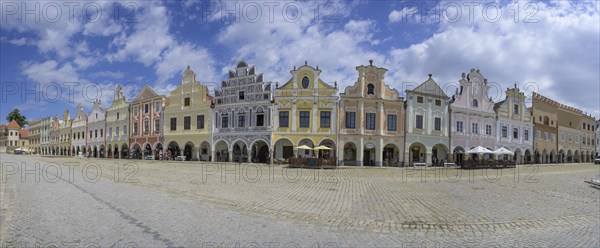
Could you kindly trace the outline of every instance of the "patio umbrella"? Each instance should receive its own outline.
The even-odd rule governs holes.
[[[510,156],[514,155],[514,152],[511,151],[503,147],[502,147],[500,148],[499,148],[495,150],[494,149],[494,154],[496,154],[496,159],[500,158],[499,157],[499,156],[504,155],[512,155]]]
[[[298,149],[309,150],[313,150],[313,148],[307,146],[307,145],[304,145],[297,147]]]
[[[322,145],[314,148],[312,149],[316,151],[325,150],[332,150],[332,149],[326,146]],[[319,154],[319,157],[321,157],[321,154]]]
[[[503,147],[502,147],[500,148],[499,148],[493,151],[495,154],[502,155],[514,155],[514,152],[511,151]]]
[[[488,149],[480,146],[477,146],[465,152],[467,154],[490,154],[495,152],[493,151]]]
[[[333,149],[326,146],[323,145],[313,148],[313,150],[331,150]]]

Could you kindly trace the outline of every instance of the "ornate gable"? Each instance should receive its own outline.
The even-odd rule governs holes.
[[[141,100],[153,98],[158,96],[158,94],[150,87],[146,84],[145,84],[140,92],[137,96],[134,101],[136,102]]]

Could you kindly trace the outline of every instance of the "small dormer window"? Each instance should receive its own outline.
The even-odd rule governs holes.
[[[368,84],[367,87],[367,94],[370,95],[374,95],[374,85],[372,84]]]
[[[474,107],[478,107],[478,102],[475,98],[472,102],[472,106]]]
[[[306,76],[305,75],[302,79],[302,80],[301,84],[302,88],[307,89],[309,86],[309,78]]]

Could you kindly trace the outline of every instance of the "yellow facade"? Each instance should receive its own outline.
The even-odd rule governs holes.
[[[193,160],[210,161],[211,147],[212,140],[211,133],[212,127],[211,108],[212,98],[209,94],[208,88],[196,81],[196,74],[188,67],[184,72],[180,85],[170,94],[170,104],[165,109],[164,131],[165,135],[164,144],[166,144],[165,151],[171,151],[172,156],[185,156],[185,160]]]
[[[320,77],[321,70],[310,66],[305,63],[305,65],[291,71],[292,78],[284,85],[276,88],[274,100],[272,147],[274,147],[274,161],[283,161],[291,156],[332,158],[336,156],[337,136],[337,85],[333,86],[322,81]],[[298,150],[298,147],[303,145],[313,148],[321,145],[331,148],[331,150],[322,150],[318,152],[310,150]]]

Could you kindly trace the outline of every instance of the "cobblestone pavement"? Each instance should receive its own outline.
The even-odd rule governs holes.
[[[60,246],[169,247],[412,247],[600,247],[600,190],[588,186],[584,181],[600,174],[600,166],[589,164],[545,165],[531,167],[521,166],[515,169],[487,170],[377,168],[360,168],[346,167],[335,170],[288,169],[281,166],[238,164],[212,164],[208,163],[61,158],[6,155],[2,154],[2,187],[0,191],[0,237],[2,247]]]

